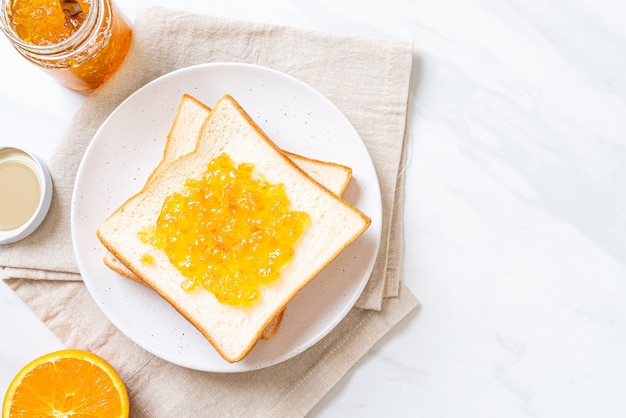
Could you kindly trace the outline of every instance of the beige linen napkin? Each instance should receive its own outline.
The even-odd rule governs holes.
[[[135,20],[134,37],[128,56],[118,72],[90,96],[76,114],[49,163],[55,187],[52,205],[46,220],[34,234],[21,242],[5,246],[0,253],[3,278],[60,339],[67,346],[83,348],[100,354],[113,364],[127,384],[131,398],[133,416],[279,416],[305,415],[363,355],[388,331],[419,304],[399,280],[402,255],[402,187],[398,180],[403,151],[408,93],[412,61],[412,42],[335,35],[278,26],[221,19],[156,7],[139,10]],[[254,372],[227,374],[196,372],[165,362],[132,343],[112,325],[93,302],[82,282],[73,254],[70,232],[70,201],[77,168],[85,149],[99,126],[115,107],[138,88],[162,74],[193,64],[224,61],[254,63],[285,72],[311,85],[335,103],[350,120],[363,139],[373,159],[381,186],[384,218],[381,248],[374,271],[361,298],[345,320],[323,340],[302,354],[284,363]]]

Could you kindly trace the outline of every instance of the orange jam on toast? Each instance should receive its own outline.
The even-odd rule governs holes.
[[[220,302],[238,306],[249,306],[260,297],[260,288],[277,280],[282,269],[293,257],[295,244],[310,221],[307,213],[290,210],[290,202],[282,184],[272,184],[254,174],[254,165],[245,163],[235,165],[227,154],[222,154],[209,163],[207,170],[201,179],[188,179],[182,191],[168,196],[165,200],[155,229],[149,228],[142,232],[140,239],[145,240],[145,234],[150,235],[150,241],[155,247],[163,249],[171,262],[185,278],[181,286],[188,291],[201,287],[213,293]]]

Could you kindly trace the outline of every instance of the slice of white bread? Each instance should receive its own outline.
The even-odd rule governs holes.
[[[181,156],[192,152],[197,145],[197,140],[202,126],[211,111],[210,107],[185,92],[180,100],[174,120],[167,136],[162,159],[147,180],[149,182],[163,170],[168,164]],[[342,195],[350,180],[352,171],[350,167],[335,163],[319,161],[295,154],[283,151],[286,155],[308,174],[338,196]],[[113,255],[107,251],[103,260],[110,269],[125,277],[142,283],[141,279],[137,276]],[[281,311],[263,333],[261,338],[266,340],[275,335],[279,328],[285,311]]]
[[[198,329],[206,337],[225,360],[233,362],[243,359],[256,344],[264,330],[298,292],[342,251],[368,228],[371,220],[355,207],[335,195],[311,178],[288,158],[260,129],[232,97],[228,95],[219,100],[203,126],[196,150],[172,162],[140,192],[131,198],[103,222],[97,233],[101,243],[146,283],[154,289]],[[187,292],[180,287],[184,278],[169,261],[165,253],[138,239],[139,232],[155,224],[166,196],[179,191],[186,179],[199,178],[205,172],[207,163],[223,153],[228,154],[236,164],[251,163],[259,174],[272,184],[282,183],[290,200],[292,210],[306,212],[310,218],[310,223],[296,244],[293,259],[284,267],[278,280],[260,289],[260,299],[250,306],[243,308],[221,303],[209,292],[202,289]],[[151,265],[140,261],[146,253],[155,260]]]
[[[200,131],[211,111],[210,107],[185,92],[180,100],[174,120],[167,136],[162,159],[146,181],[151,181],[170,163],[178,158],[195,150]],[[350,167],[335,163],[316,160],[292,153],[283,151],[286,155],[310,176],[338,196],[342,195],[350,180],[352,171]],[[109,252],[106,252],[103,262],[112,270],[125,277],[141,282],[139,278],[118,259]]]
[[[333,163],[323,162],[306,158],[295,154],[288,153],[283,151],[287,156],[308,174],[327,188],[336,195],[341,196],[345,189],[349,181],[351,174],[351,168]],[[111,252],[107,251],[103,259],[104,263],[112,270],[125,277],[136,281],[142,283],[144,282],[128,268],[116,257]],[[274,336],[279,329],[284,313],[282,310],[268,326],[263,333],[261,338],[267,340]]]

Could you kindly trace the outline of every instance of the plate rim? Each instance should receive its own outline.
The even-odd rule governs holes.
[[[223,373],[242,372],[260,369],[281,363],[302,353],[316,344],[333,330],[347,315],[353,308],[370,280],[379,253],[382,236],[382,198],[378,174],[370,154],[361,136],[344,113],[328,98],[307,83],[287,73],[268,67],[256,64],[233,62],[213,62],[196,64],[183,67],[164,74],[148,82],[131,93],[115,107],[99,126],[89,142],[80,161],[73,187],[70,218],[72,241],[75,256],[81,275],[90,295],[98,307],[115,327],[119,331],[133,342],[152,354],[164,360],[180,366],[196,370]],[[226,68],[243,68],[247,70],[268,72],[279,78],[286,77],[323,101],[345,120],[365,149],[371,166],[375,184],[367,184],[370,188],[369,193],[376,193],[378,204],[376,220],[371,214],[367,214],[373,221],[380,224],[375,237],[375,249],[366,269],[365,278],[361,280],[350,301],[335,318],[325,332],[320,333],[317,338],[307,341],[303,348],[299,348],[279,358],[255,365],[248,368],[227,367],[233,363],[226,363],[226,367],[200,367],[196,365],[174,360],[170,357],[165,357],[154,349],[142,344],[122,330],[98,301],[89,280],[84,280],[89,272],[84,272],[82,260],[78,246],[77,228],[75,220],[78,202],[77,196],[80,190],[79,185],[86,169],[86,161],[102,132],[105,128],[124,108],[137,97],[156,85],[170,79],[189,72]]]

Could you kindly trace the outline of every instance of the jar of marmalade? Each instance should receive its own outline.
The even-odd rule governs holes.
[[[62,84],[74,90],[90,90],[96,88],[110,77],[120,65],[128,50],[132,35],[131,26],[116,4],[111,0],[1,0],[0,27],[17,51],[28,60],[44,69]]]

